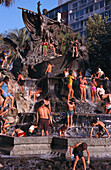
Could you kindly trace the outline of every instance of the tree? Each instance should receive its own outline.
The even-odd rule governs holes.
[[[109,65],[108,67],[111,57],[111,27],[107,22],[107,17],[105,17],[102,21],[102,16],[100,15],[94,14],[94,19],[90,16],[87,23],[86,22],[87,41],[87,45],[89,57],[91,67],[93,72],[95,72],[97,67],[98,66],[99,66],[105,71],[106,75],[109,75],[108,70],[110,70]]]
[[[0,4],[6,4],[4,5],[8,7],[12,4],[13,0],[0,0]]]

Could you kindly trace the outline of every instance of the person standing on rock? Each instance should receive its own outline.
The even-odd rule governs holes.
[[[53,65],[49,62],[48,61],[48,65],[46,70],[45,75],[47,74],[48,77],[51,77],[52,75],[52,68],[55,66]]]
[[[24,76],[20,73],[18,75],[17,83],[19,84],[19,88],[22,87],[22,92],[24,95],[24,84],[25,80]]]
[[[8,86],[9,81],[9,77],[5,76],[5,77],[1,83],[0,84],[0,88],[2,92],[2,95],[4,99],[4,103],[3,107],[5,107],[7,102],[10,97],[11,101],[11,109],[16,109],[14,106],[14,97],[7,91],[9,91]],[[13,89],[13,86],[11,82],[10,83],[10,84],[12,87]]]
[[[78,143],[75,145],[70,147],[70,152],[71,158],[75,157],[74,165],[73,166],[73,170],[75,170],[77,163],[79,160],[80,158],[82,160],[84,168],[84,170],[86,170],[86,164],[85,159],[83,154],[83,150],[84,152],[86,149],[88,156],[87,164],[90,164],[90,153],[87,147],[87,144],[85,143]]]
[[[48,135],[48,130],[50,119],[50,113],[49,109],[45,106],[44,101],[41,101],[40,103],[40,107],[37,109],[36,118],[37,125],[39,122],[39,127],[41,130],[41,136],[44,136],[44,131],[47,137],[49,134]]]
[[[74,101],[74,98],[71,98],[73,99],[69,99],[71,100],[67,102],[68,109],[67,110],[67,118],[68,128],[69,126],[69,120],[70,122],[70,128],[72,128],[73,120],[73,114],[77,113],[76,112],[76,109]]]
[[[76,79],[72,76],[72,70],[70,70],[69,73],[68,78],[67,76],[68,82],[67,86],[68,88],[68,102],[70,99],[70,95],[72,99],[74,97],[73,94],[74,96],[74,91],[72,87],[73,81],[74,80]]]
[[[92,80],[90,84],[91,86],[91,100],[93,103],[93,96],[95,98],[95,102],[97,102],[96,94],[96,90],[97,84],[94,77],[93,79],[92,77]]]
[[[107,137],[106,138],[110,138],[110,136],[108,130],[106,128],[104,123],[100,121],[96,120],[98,119],[92,119],[94,120],[90,123],[92,123],[92,127],[90,133],[90,138],[92,138],[92,135],[93,129],[96,125],[97,127],[98,125],[99,131],[96,135],[97,138],[103,138],[101,137],[105,138],[104,136],[107,132]]]
[[[86,83],[87,85],[86,77],[84,77],[82,78],[84,79],[80,78],[80,89],[81,95],[80,99],[81,97],[81,102],[83,102],[82,97],[83,99],[83,94],[84,96],[84,101],[87,102],[86,97]]]

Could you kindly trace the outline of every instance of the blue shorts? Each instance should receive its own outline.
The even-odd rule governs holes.
[[[1,106],[0,105],[0,110],[3,108],[3,112],[7,110],[8,109],[4,108]]]
[[[67,111],[67,116],[73,116],[74,112],[74,110],[70,111]]]
[[[13,96],[9,93],[4,91],[4,93],[2,95],[4,98]]]

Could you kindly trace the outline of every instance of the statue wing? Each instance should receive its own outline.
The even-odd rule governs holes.
[[[22,15],[24,23],[29,32],[34,33],[36,33],[38,29],[40,29],[41,22],[40,17],[38,14],[33,13],[29,11],[26,11],[22,10]]]

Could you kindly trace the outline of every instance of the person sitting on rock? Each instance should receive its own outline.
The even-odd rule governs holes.
[[[65,70],[64,69],[64,74],[65,78],[67,78],[69,74],[69,68],[67,66]]]
[[[1,116],[7,113],[8,111],[8,109],[3,107],[2,106],[1,99],[0,102],[0,116]],[[0,97],[2,94],[2,90],[0,90]]]
[[[24,85],[25,79],[23,75],[22,75],[20,71],[18,74],[17,84],[18,83],[19,85],[20,91],[22,86],[22,94],[24,94]]]
[[[42,90],[40,87],[37,87],[36,91],[34,93],[31,89],[29,93],[29,99],[31,99],[32,94],[34,97],[34,101],[35,103],[36,99],[40,97],[40,92],[41,94]]]
[[[105,112],[103,113],[107,114],[111,114],[111,103],[107,103],[107,101],[105,105],[104,104],[105,110]]]
[[[7,102],[10,97],[11,101],[11,109],[16,109],[14,106],[14,97],[8,92],[9,88],[8,90],[9,77],[5,76],[5,77],[1,83],[0,84],[0,88],[2,91],[2,96],[5,100],[4,101],[4,106],[2,107],[5,107]],[[11,82],[10,83],[10,84],[12,87],[13,89],[13,86]]]
[[[68,127],[69,126],[65,124],[60,127],[58,129],[59,136],[66,136],[66,132]]]
[[[13,137],[16,132],[17,137],[26,137],[26,133],[22,130],[20,128],[18,124],[17,126],[16,124],[15,129],[11,135]]]
[[[77,38],[75,38],[75,40],[73,44],[73,50],[72,57],[78,57],[78,51],[79,43]]]
[[[86,77],[84,77],[82,78],[84,79],[80,78],[80,89],[81,95],[80,99],[81,97],[81,102],[83,102],[82,97],[83,99],[83,94],[84,96],[84,101],[87,102],[86,97],[86,83],[87,85]]]
[[[48,77],[51,77],[52,75],[52,68],[55,66],[53,65],[49,62],[48,61],[48,65],[46,70],[45,75],[47,74]]]
[[[79,160],[80,158],[82,160],[84,168],[84,170],[86,170],[86,164],[85,159],[83,154],[83,150],[84,152],[86,149],[88,156],[87,164],[90,164],[90,153],[87,147],[87,145],[84,141],[83,143],[78,143],[75,145],[70,147],[70,152],[71,158],[74,158],[75,157],[74,165],[73,166],[73,170],[75,170],[77,163]]]
[[[30,136],[35,135],[36,131],[34,130],[37,129],[38,125],[37,127],[36,124],[34,122],[30,124],[32,125],[30,126],[28,132],[28,136]]]
[[[103,78],[104,79],[105,78],[105,74],[104,73],[99,66],[98,68],[97,66],[97,72],[96,73],[97,77],[95,78]]]
[[[110,104],[111,102],[111,94],[105,94],[105,91],[102,84],[100,84],[100,85],[97,89],[97,96],[99,100],[103,100],[108,99]]]
[[[73,120],[73,114],[77,113],[76,112],[76,109],[74,101],[74,98],[71,98],[73,99],[69,99],[71,100],[67,102],[67,108],[68,106],[67,111],[67,116],[68,128],[69,126],[69,121],[70,123],[70,128],[72,128]]]
[[[95,118],[96,119],[93,119],[92,123],[91,121],[92,127],[90,133],[90,138],[92,138],[92,135],[93,129],[96,125],[97,127],[98,125],[99,131],[96,135],[97,138],[101,138],[104,137],[104,136],[107,132],[107,137],[105,138],[110,138],[108,130],[106,128],[104,123],[100,121]]]
[[[6,130],[7,128],[10,127],[11,124],[8,119],[4,117],[1,118],[3,122],[3,126],[1,126],[1,134],[4,134],[5,133],[6,136],[7,132]],[[5,132],[3,133],[3,132]]]
[[[70,99],[70,95],[72,99],[74,97],[73,94],[74,96],[74,91],[72,87],[73,83],[73,79],[74,81],[75,79],[72,75],[72,70],[70,70],[69,73],[68,78],[67,76],[68,82],[67,86],[68,88],[68,102]]]

